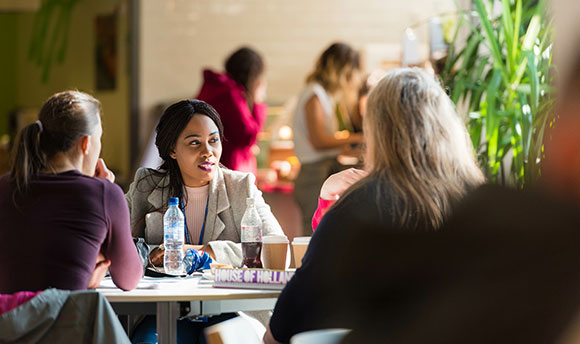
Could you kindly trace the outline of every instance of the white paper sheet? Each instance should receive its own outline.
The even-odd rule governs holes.
[[[144,276],[140,281],[136,289],[157,289],[164,288],[162,289],[174,288],[178,288],[186,285],[191,287],[193,285],[197,285],[199,281],[199,277],[191,275],[193,276],[182,277],[184,278],[164,277],[152,277]],[[105,277],[101,282],[98,289],[118,289],[110,277]]]

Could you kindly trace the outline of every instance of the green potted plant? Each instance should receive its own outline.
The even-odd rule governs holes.
[[[72,12],[74,8],[80,0],[44,0],[35,15],[35,20],[32,30],[28,53],[28,58],[42,70],[42,82],[46,83],[50,75],[50,71],[52,66],[55,61],[60,64],[64,61],[66,51],[68,43],[69,30],[72,18]]]
[[[441,78],[453,101],[467,109],[469,132],[481,166],[490,181],[507,185],[514,185],[521,188],[534,182],[540,174],[540,163],[542,158],[544,130],[550,124],[549,117],[552,102],[551,93],[552,30],[550,18],[546,13],[546,1],[501,0],[501,14],[492,15],[495,0],[473,0],[474,11],[470,12],[462,11]],[[459,44],[459,33],[463,25],[469,25],[470,32],[462,48],[454,51]]]

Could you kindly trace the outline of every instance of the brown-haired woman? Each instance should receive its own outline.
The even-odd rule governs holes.
[[[344,137],[335,135],[339,129],[338,121],[335,112],[337,100],[359,89],[359,54],[349,45],[342,43],[334,43],[327,48],[318,59],[313,70],[306,80],[307,84],[300,94],[293,120],[293,128],[295,152],[301,164],[300,172],[295,182],[295,188],[294,195],[302,213],[303,234],[311,234],[311,221],[317,205],[318,192],[327,177],[341,169],[336,159],[343,148],[352,143],[360,142],[362,138],[360,134],[351,134]]]
[[[87,94],[75,90],[55,94],[49,98],[40,111],[38,120],[21,131],[13,166],[10,173],[0,178],[0,221],[2,225],[0,240],[5,244],[0,252],[0,269],[7,278],[0,279],[0,293],[10,293],[23,290],[42,290],[50,287],[73,290],[98,286],[108,267],[114,282],[119,288],[127,290],[135,288],[143,273],[143,267],[132,240],[130,231],[129,212],[122,190],[113,182],[114,177],[99,157],[102,132],[99,101]]]

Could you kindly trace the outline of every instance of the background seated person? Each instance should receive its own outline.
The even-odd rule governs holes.
[[[128,290],[135,288],[143,274],[143,267],[132,240],[130,231],[129,212],[120,187],[113,183],[114,176],[99,158],[102,132],[99,101],[84,92],[68,91],[53,95],[43,106],[36,122],[22,129],[17,147],[14,163],[10,173],[0,178],[0,222],[2,226],[0,237],[3,247],[0,251],[0,269],[4,277],[0,279],[0,293],[13,293],[19,291],[39,291],[50,287],[72,290],[96,288],[109,268],[114,283],[121,289]]]
[[[256,207],[262,221],[262,235],[283,235],[282,229],[261,196],[261,192],[255,187],[255,177],[250,173],[232,171],[220,166],[222,147],[223,128],[219,115],[211,105],[199,100],[183,100],[168,107],[162,116],[156,129],[156,145],[163,163],[160,169],[139,169],[126,197],[131,213],[131,222],[134,235],[145,238],[147,244],[160,245],[163,241],[163,216],[168,204],[169,197],[179,197],[184,210],[186,226],[185,250],[191,248],[207,252],[218,262],[240,267],[242,261],[240,221],[246,209],[246,198],[251,197],[256,200]],[[150,253],[154,264],[162,264],[163,252],[157,248]]]
[[[362,122],[367,144],[366,159],[368,175],[350,187],[324,216],[312,238],[300,268],[279,297],[265,337],[266,342],[286,342],[295,334],[303,331],[327,327],[351,327],[349,318],[358,316],[355,311],[359,302],[373,302],[366,298],[366,288],[382,281],[382,277],[370,274],[357,276],[353,282],[352,271],[345,271],[340,262],[347,260],[360,260],[364,253],[353,254],[344,247],[364,249],[364,241],[375,240],[377,227],[383,232],[382,238],[392,235],[419,235],[437,230],[450,212],[454,203],[471,188],[480,184],[484,178],[476,163],[466,127],[455,112],[451,101],[432,76],[420,69],[400,69],[388,73],[369,94],[367,114]],[[388,260],[392,251],[373,252],[373,257],[381,257],[383,262],[397,263]],[[337,293],[328,289],[329,284],[344,292],[338,299]]]

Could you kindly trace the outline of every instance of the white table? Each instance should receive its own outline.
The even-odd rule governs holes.
[[[152,279],[145,277],[138,288],[131,291],[123,291],[116,288],[106,287],[111,281],[105,280],[97,290],[105,296],[119,315],[157,314],[157,322],[158,340],[160,344],[169,343],[176,343],[177,319],[188,316],[206,316],[239,311],[246,311],[269,310],[273,309],[280,291],[276,290],[264,290],[217,288],[212,287],[212,281],[202,280],[201,276],[191,276],[184,279]]]

